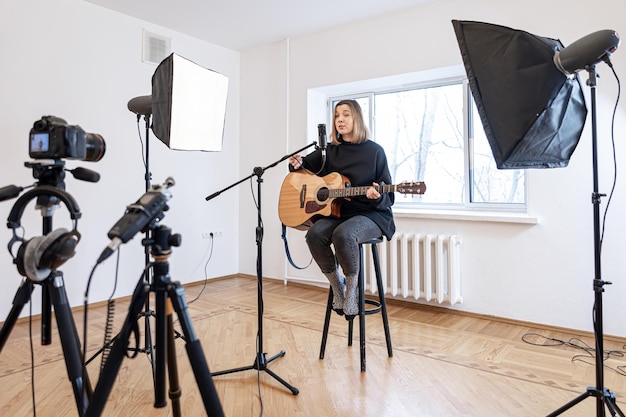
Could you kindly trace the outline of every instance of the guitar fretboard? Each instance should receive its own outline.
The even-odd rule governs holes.
[[[337,189],[333,189],[329,190],[329,197],[331,198],[350,197],[355,196],[366,195],[367,190],[372,186],[358,186],[354,187],[349,187]],[[396,192],[397,188],[397,185],[379,185],[377,188],[380,193]]]

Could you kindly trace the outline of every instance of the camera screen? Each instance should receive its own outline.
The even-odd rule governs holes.
[[[49,150],[49,132],[44,132],[42,133],[35,133],[31,134],[30,152],[45,152]]]

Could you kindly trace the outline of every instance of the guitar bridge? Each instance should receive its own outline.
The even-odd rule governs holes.
[[[304,208],[305,199],[306,195],[306,188],[307,186],[308,185],[304,184],[303,185],[300,192],[300,207],[301,209]]]

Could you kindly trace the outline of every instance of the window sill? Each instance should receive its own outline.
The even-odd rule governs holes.
[[[525,213],[497,212],[473,211],[436,210],[418,210],[400,209],[394,208],[393,212],[395,218],[418,218],[425,219],[446,220],[465,221],[488,222],[513,223],[520,224],[539,224],[538,217],[531,216]]]

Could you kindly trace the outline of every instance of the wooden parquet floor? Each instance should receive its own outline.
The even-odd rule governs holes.
[[[594,359],[582,351],[566,345],[539,346],[552,343],[544,337],[593,345],[592,335],[457,313],[448,309],[426,307],[404,302],[389,301],[389,315],[394,355],[388,358],[381,321],[378,315],[367,316],[367,372],[360,372],[357,325],[353,347],[347,347],[347,324],[343,318],[333,314],[324,360],[318,359],[327,293],[326,289],[263,280],[263,350],[269,358],[284,349],[286,354],[269,363],[267,368],[300,390],[296,397],[266,371],[247,370],[212,377],[226,416],[311,417],[341,416],[352,417],[429,417],[433,416],[504,417],[546,416],[596,384]],[[257,310],[257,283],[254,277],[243,276],[209,281],[198,299],[188,304],[191,322],[202,344],[211,372],[250,366],[254,363],[259,324]],[[34,341],[34,385],[37,417],[61,417],[78,415],[57,331],[54,325],[51,345],[39,346],[40,324],[34,319],[32,329]],[[0,356],[0,416],[33,416],[28,320],[21,319],[14,327]],[[163,408],[154,408],[154,391],[149,356],[143,353],[134,359],[124,358],[102,415],[116,417],[139,416],[162,417],[174,415],[169,403]],[[202,416],[206,414],[182,340],[177,338],[178,373],[182,390],[181,404],[183,416]],[[617,405],[626,409],[626,379],[622,371],[626,361],[621,355],[611,354],[605,362],[604,385],[617,396]],[[100,349],[104,334],[105,306],[89,308],[88,357]],[[596,416],[596,398],[591,396],[560,415],[567,417]],[[128,299],[117,302],[114,334],[118,330],[127,313]],[[605,350],[624,351],[625,340],[611,338],[605,341]],[[99,357],[87,367],[93,384],[98,380],[100,363]],[[186,288],[186,300],[191,301],[200,293],[202,285],[194,285]],[[83,312],[75,311],[75,321],[82,339]],[[583,354],[584,361],[572,359]],[[533,344],[521,340],[526,335]],[[140,330],[146,319],[140,318]]]

